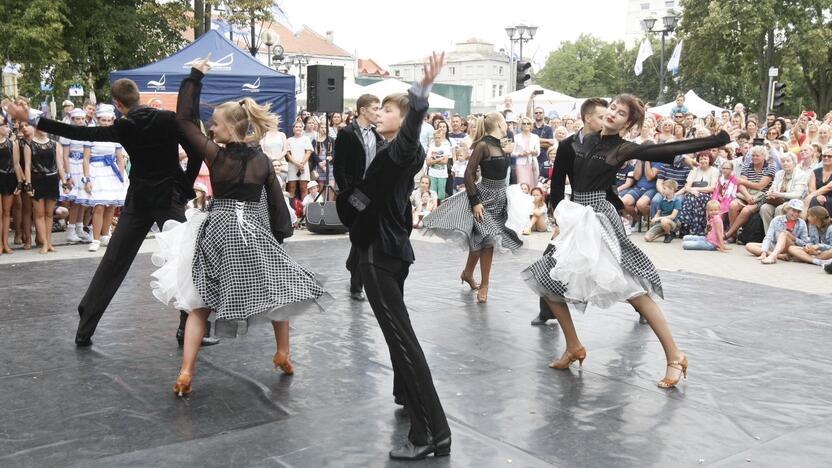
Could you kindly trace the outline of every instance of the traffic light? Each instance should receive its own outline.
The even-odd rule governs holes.
[[[786,95],[784,88],[786,87],[786,84],[778,81],[774,81],[772,94],[771,109],[774,110],[781,108],[784,104],[784,99]]]
[[[526,82],[532,78],[528,72],[531,67],[531,63],[526,61],[518,61],[516,65],[516,75],[515,90],[520,90],[526,88]]]

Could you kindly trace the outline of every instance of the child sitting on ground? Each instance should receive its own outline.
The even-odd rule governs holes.
[[[660,203],[658,211],[651,221],[651,227],[647,232],[645,236],[645,242],[653,242],[659,235],[664,234],[664,243],[670,243],[673,238],[673,233],[678,227],[678,222],[677,218],[681,208],[682,198],[675,198],[675,194],[679,184],[675,180],[669,179],[663,181],[660,188],[663,198]]]

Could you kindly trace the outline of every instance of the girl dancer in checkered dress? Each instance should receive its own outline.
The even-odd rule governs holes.
[[[425,233],[438,235],[443,238],[462,240],[469,249],[469,253],[465,268],[460,276],[460,280],[467,283],[472,290],[478,290],[477,299],[478,303],[485,303],[487,298],[494,247],[503,250],[515,250],[523,245],[517,233],[506,226],[509,210],[505,181],[510,162],[504,148],[508,143],[504,139],[507,126],[501,113],[494,112],[481,117],[478,121],[470,158],[464,176],[466,190],[449,197],[435,210],[422,221]],[[473,275],[478,262],[481,270],[481,284],[475,283]],[[478,169],[482,176],[479,182],[476,181]]]
[[[665,317],[653,297],[663,297],[661,281],[653,264],[627,237],[620,217],[611,203],[605,199],[605,191],[614,184],[617,170],[630,159],[671,163],[675,155],[692,153],[726,144],[731,139],[724,131],[715,136],[656,145],[640,145],[621,139],[620,133],[642,125],[645,112],[642,102],[631,95],[621,95],[616,98],[607,110],[602,133],[585,136],[584,145],[577,146],[571,174],[572,201],[563,201],[565,175],[568,170],[560,159],[555,160],[552,183],[552,197],[560,233],[554,240],[554,249],[523,271],[523,278],[531,288],[545,299],[561,326],[566,340],[566,349],[562,357],[549,365],[556,369],[566,369],[577,359],[582,365],[587,353],[577,336],[567,303],[584,310],[588,302],[603,308],[625,299],[646,318],[664,348],[667,361],[667,375],[657,384],[663,388],[672,388],[687,371],[687,360],[675,343]]]
[[[317,307],[315,300],[324,293],[311,272],[299,265],[287,255],[280,243],[292,233],[289,214],[270,159],[259,148],[248,143],[259,141],[264,133],[276,125],[276,117],[250,98],[222,104],[215,109],[213,116],[213,141],[202,134],[197,123],[202,76],[210,67],[205,59],[197,62],[181,86],[177,106],[177,120],[189,144],[191,156],[203,157],[209,168],[214,197],[205,212],[190,210],[185,223],[168,221],[159,236],[160,252],[154,255],[154,263],[162,267],[153,273],[153,294],[163,302],[191,311],[186,324],[182,368],[173,389],[180,397],[190,394],[196,359],[209,315],[213,313],[218,320],[246,320],[255,316],[272,320],[277,346],[272,363],[288,374],[294,373],[289,357],[289,317],[310,307]]]

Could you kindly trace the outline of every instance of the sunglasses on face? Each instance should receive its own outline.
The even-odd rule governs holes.
[[[832,158],[832,154],[825,154],[821,156],[823,157],[821,158]]]
[[[534,112],[534,114],[538,115],[543,114],[543,112]]]

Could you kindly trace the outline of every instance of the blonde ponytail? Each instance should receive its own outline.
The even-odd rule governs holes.
[[[233,129],[235,136],[247,142],[259,142],[268,131],[277,128],[279,120],[277,115],[269,112],[270,108],[270,104],[260,105],[249,96],[238,101],[233,101],[225,102],[216,108],[222,111],[226,121],[230,128]]]
[[[500,112],[491,112],[482,117],[478,117],[475,131],[472,137],[471,149],[484,137],[492,132],[504,118]]]

